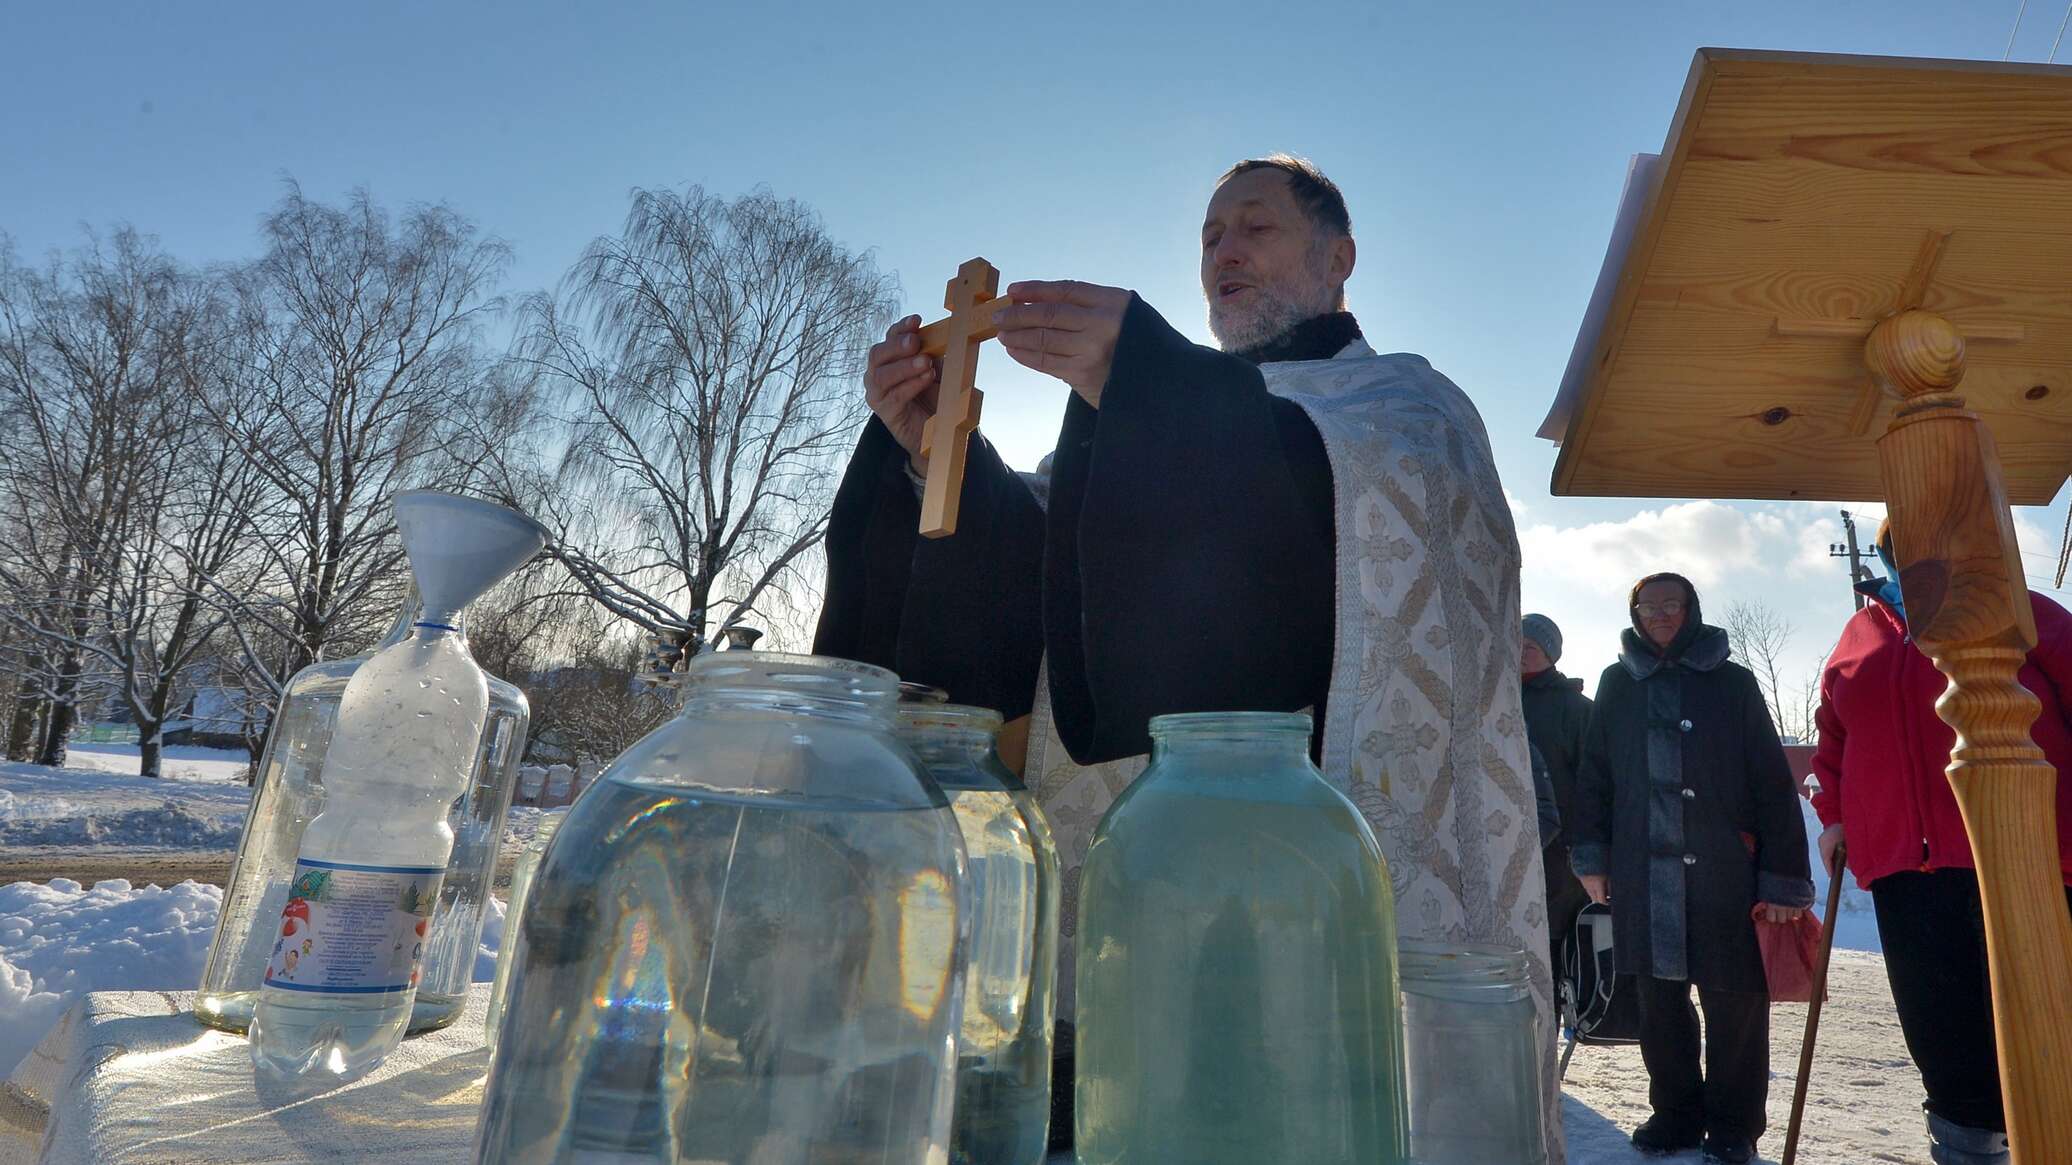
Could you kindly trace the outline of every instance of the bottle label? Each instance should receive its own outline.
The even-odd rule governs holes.
[[[294,880],[264,980],[265,986],[287,990],[326,993],[373,994],[408,992],[418,985],[421,958],[444,871],[443,867],[372,866],[304,859],[297,862]]]

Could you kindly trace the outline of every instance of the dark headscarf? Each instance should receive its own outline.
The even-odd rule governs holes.
[[[1699,598],[1693,584],[1685,577],[1677,573],[1663,572],[1646,576],[1635,583],[1629,594],[1629,617],[1636,642],[1666,659],[1673,660],[1679,657],[1704,630]],[[1675,639],[1665,648],[1654,644],[1637,613],[1638,596],[1642,589],[1653,583],[1666,581],[1678,583],[1685,594],[1684,622]]]

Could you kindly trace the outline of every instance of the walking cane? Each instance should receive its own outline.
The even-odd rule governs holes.
[[[1846,867],[1846,842],[1838,842],[1830,875],[1830,886],[1820,959],[1814,980],[1781,1165],[1794,1165],[1807,1093],[1817,1031],[1826,991],[1827,976],[1833,948],[1839,903]]]

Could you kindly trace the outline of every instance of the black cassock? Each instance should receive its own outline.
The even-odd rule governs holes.
[[[1149,718],[1171,712],[1314,709],[1320,726],[1332,659],[1335,601],[1335,535],[1331,470],[1320,435],[1299,405],[1268,394],[1255,361],[1328,358],[1360,336],[1346,313],[1317,317],[1250,359],[1192,344],[1133,296],[1098,410],[1071,394],[1053,459],[1046,509],[1030,480],[1010,470],[983,436],[972,434],[957,533],[937,540],[918,537],[919,496],[903,450],[875,418],[867,425],[837,495],[827,541],[829,574],[815,651],[888,667],[904,678],[944,688],[956,702],[995,708],[1011,720],[1031,712],[1040,663],[1048,653],[1050,693],[1058,734],[1077,763],[1091,764],[1147,753]]]

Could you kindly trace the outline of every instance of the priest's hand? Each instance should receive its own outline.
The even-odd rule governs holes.
[[[1609,883],[1608,875],[1578,875],[1578,880],[1593,903],[1605,904],[1609,899],[1608,889]]]
[[[916,472],[926,475],[927,461],[921,454],[923,428],[936,411],[940,370],[939,361],[920,352],[920,316],[909,316],[894,323],[887,331],[885,340],[870,348],[864,380],[867,404],[909,456]]]
[[[1764,903],[1759,904],[1763,920],[1775,924],[1782,924],[1794,921],[1807,912],[1805,907],[1792,907]]]
[[[1107,381],[1122,321],[1132,294],[1128,290],[1073,281],[1023,281],[1008,286],[1005,296],[1013,305],[997,314],[1000,341],[1016,362],[1062,380],[1091,405],[1098,408],[1102,389]]]

